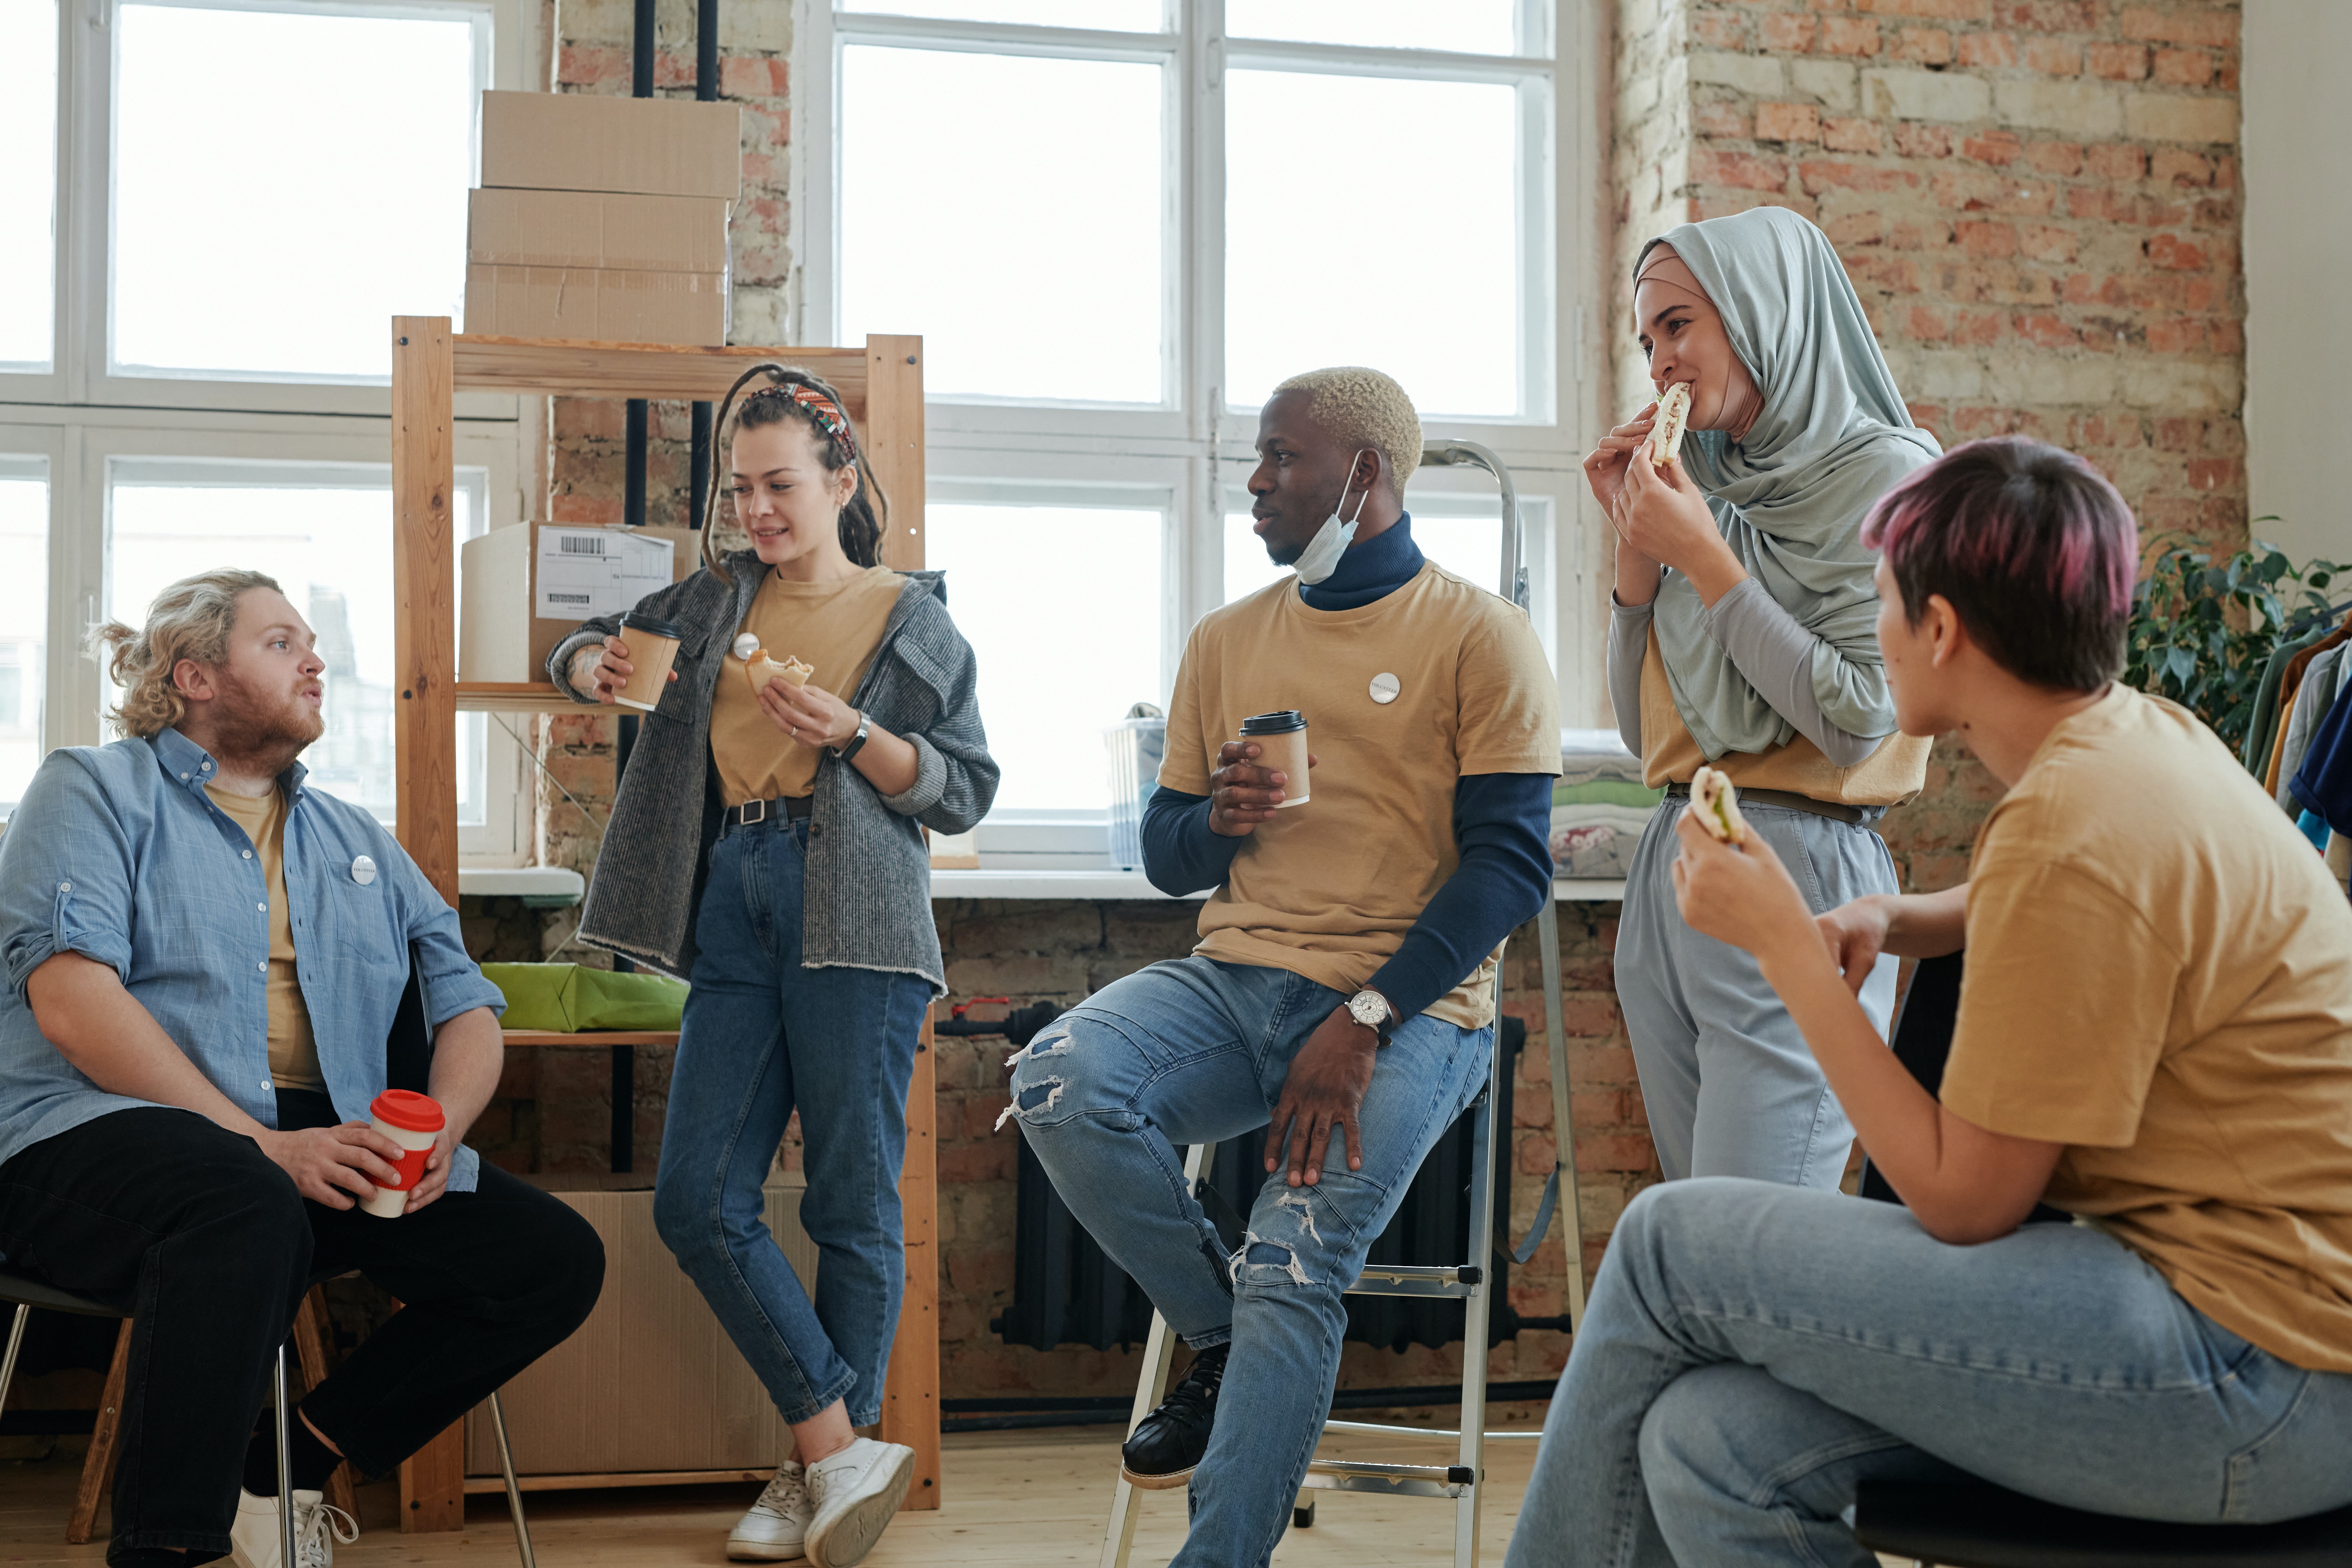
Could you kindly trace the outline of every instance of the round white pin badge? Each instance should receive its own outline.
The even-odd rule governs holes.
[[[739,659],[747,659],[761,647],[758,635],[749,632],[743,632],[737,635],[730,646],[734,657]]]
[[[370,856],[362,855],[356,858],[352,864],[351,873],[354,881],[363,886],[372,884],[377,874],[377,865]]]
[[[1396,675],[1387,672],[1381,672],[1374,677],[1370,683],[1370,695],[1375,703],[1384,705],[1393,702],[1401,693],[1401,682]]]

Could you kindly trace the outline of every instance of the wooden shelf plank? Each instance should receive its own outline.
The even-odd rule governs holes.
[[[630,1030],[591,1031],[572,1033],[555,1031],[514,1029],[502,1031],[505,1045],[511,1047],[555,1047],[675,1046],[679,1040],[679,1031]]]
[[[459,682],[454,686],[457,711],[540,712],[566,710],[587,706],[576,703],[548,682]],[[625,710],[615,707],[609,710],[617,713]]]
[[[865,424],[868,374],[865,348],[803,348],[720,347],[524,339],[464,333],[452,338],[456,388],[518,394],[623,398],[720,400],[739,375],[754,364],[772,361],[805,368],[835,386],[850,405],[851,418]]]

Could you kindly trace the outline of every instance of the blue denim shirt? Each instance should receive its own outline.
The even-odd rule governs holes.
[[[0,1000],[0,1160],[102,1115],[151,1103],[102,1091],[42,1036],[26,995],[28,976],[55,952],[72,951],[113,967],[127,989],[219,1090],[265,1127],[278,1124],[268,1049],[268,893],[260,859],[243,829],[205,795],[215,759],[174,729],[152,738],[50,752],[0,838],[0,953],[9,985]],[[298,971],[328,1089],[342,1120],[363,1120],[386,1080],[386,1041],[406,982],[410,944],[415,943],[431,1026],[478,1006],[503,1012],[503,998],[464,951],[458,919],[390,833],[365,811],[304,785],[306,770],[297,763],[278,781],[288,796],[282,860]],[[449,1191],[474,1190],[478,1157],[461,1146],[451,1166]]]

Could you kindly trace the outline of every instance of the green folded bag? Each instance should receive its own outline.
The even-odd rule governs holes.
[[[574,963],[491,963],[481,964],[481,973],[504,994],[508,1005],[501,1021],[503,1028],[574,1033],[604,1030],[678,1030],[688,984],[653,973],[618,973]]]

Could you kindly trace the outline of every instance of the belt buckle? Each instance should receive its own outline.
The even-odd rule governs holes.
[[[766,820],[770,803],[763,799],[746,804],[740,808],[740,826],[756,826]]]

